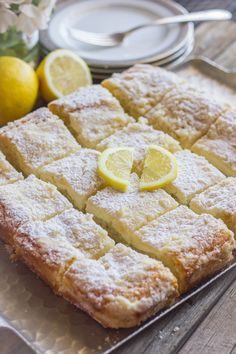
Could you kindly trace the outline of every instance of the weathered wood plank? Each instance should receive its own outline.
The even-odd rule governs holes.
[[[230,354],[236,351],[236,282],[235,280],[223,296],[201,324],[199,326],[187,342],[180,351],[179,354],[184,354],[188,353],[195,354],[213,354],[211,353],[220,354]]]
[[[217,63],[222,65],[231,70],[236,70],[236,59],[235,61],[236,55],[236,41],[235,41],[228,47],[226,51],[222,52],[222,54],[217,57]]]
[[[205,23],[198,27],[196,31],[195,38],[195,44],[193,54],[197,56],[202,55],[202,54],[211,59],[215,59],[217,62],[217,57],[227,50],[227,49],[236,39],[236,22],[229,22],[223,21],[225,22],[213,23]]]
[[[117,354],[133,353],[144,354],[163,354],[176,353],[178,349],[187,339],[206,315],[212,309],[215,304],[222,296],[231,283],[236,279],[236,275],[235,270],[233,270],[225,276],[221,278],[214,284],[196,296],[190,301],[189,301],[154,325],[126,344],[115,352]]]

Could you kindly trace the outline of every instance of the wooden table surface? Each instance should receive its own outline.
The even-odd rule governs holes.
[[[236,354],[236,276],[235,269],[214,284],[151,327],[146,330],[134,339],[115,352],[117,354],[218,354]],[[236,70],[236,23],[232,22],[226,22],[222,23],[210,23],[197,26],[196,33],[196,42],[194,50],[194,54],[198,55],[202,54],[222,65],[232,70]],[[230,9],[233,13],[236,20],[236,0],[211,0],[180,0],[179,2],[192,11],[214,7]],[[15,336],[3,331],[0,335],[0,354],[32,354],[32,351],[16,339]]]

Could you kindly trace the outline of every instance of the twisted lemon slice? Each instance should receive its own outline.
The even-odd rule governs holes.
[[[178,168],[177,161],[173,154],[161,147],[156,145],[150,145],[145,159],[144,166],[140,182],[140,190],[143,191],[153,190],[161,187],[173,181],[177,176]]]
[[[133,163],[133,148],[127,147],[118,147],[116,148],[109,148],[104,151],[100,156],[98,164],[98,171],[100,176],[111,186],[122,191],[126,191],[129,185],[130,175]]]

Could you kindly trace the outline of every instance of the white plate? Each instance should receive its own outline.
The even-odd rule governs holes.
[[[160,66],[162,66],[180,58],[181,56],[187,54],[185,53],[190,53],[193,47],[194,40],[195,39],[190,37],[189,40],[184,47],[179,50],[175,53],[161,60],[150,62],[150,64],[154,64]],[[92,73],[103,74],[111,75],[112,73],[117,72],[121,72],[130,67],[131,66],[123,67],[98,67],[89,65],[90,69]]]
[[[193,25],[191,24],[151,27],[138,31],[127,38],[120,46],[108,48],[84,44],[71,38],[68,31],[69,27],[73,27],[89,31],[107,32],[120,31],[125,30],[136,25],[152,21],[157,18],[182,14],[187,12],[184,8],[169,0],[146,1],[142,0],[97,0],[75,1],[69,1],[56,12],[51,21],[47,32],[44,31],[41,35],[41,41],[44,47],[51,50],[57,47],[73,49],[75,51],[90,64],[94,66],[100,66],[127,67],[139,62],[148,62],[160,60],[173,54],[182,48],[186,43],[188,39],[189,33],[193,31]]]
[[[162,66],[169,69],[170,68],[174,67],[179,64],[183,62],[190,54],[193,48],[194,41],[190,41],[184,48],[184,50],[181,50],[181,53],[179,52],[178,56],[176,55],[169,57],[169,60],[153,62],[152,65],[158,66]],[[120,68],[118,69],[113,69],[113,71],[99,71],[90,67],[90,68],[94,81],[100,81],[105,79],[111,76],[113,73],[117,72],[121,72],[125,69]]]

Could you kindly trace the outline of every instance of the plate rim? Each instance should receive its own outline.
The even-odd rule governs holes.
[[[138,63],[150,63],[154,61],[162,60],[167,57],[172,55],[179,50],[184,46],[185,46],[190,36],[194,36],[194,27],[193,23],[188,23],[184,25],[186,29],[186,33],[177,45],[162,53],[157,54],[152,56],[135,60],[134,59],[120,62],[120,61],[100,60],[92,60],[88,59],[81,55],[88,65],[96,66],[101,68],[105,66],[115,68],[123,68],[134,65]],[[137,2],[146,3],[148,2],[153,4],[158,3],[164,7],[177,9],[181,14],[189,12],[181,5],[172,0],[132,0],[132,2]],[[40,41],[43,47],[48,50],[52,50],[58,48],[52,40],[49,35],[49,26],[48,29],[41,32],[40,35]],[[65,8],[76,3],[84,3],[86,0],[70,0],[65,3],[60,4],[56,10],[54,16]],[[91,2],[95,2],[95,0],[88,0]],[[81,53],[74,51],[79,55]]]

